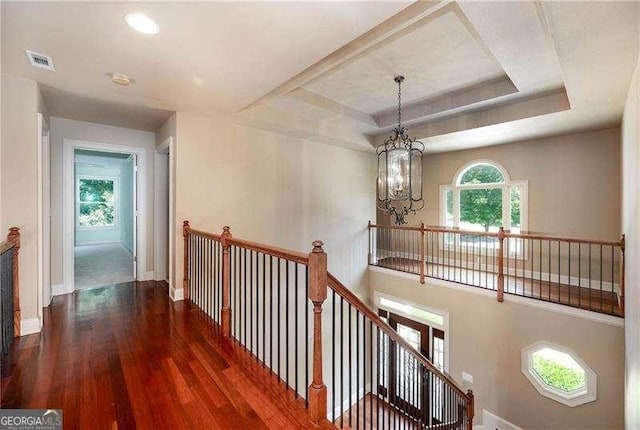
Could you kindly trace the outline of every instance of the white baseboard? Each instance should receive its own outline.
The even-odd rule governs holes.
[[[483,430],[485,429],[484,425],[474,425],[473,428],[473,430]]]
[[[56,285],[52,285],[51,289],[51,293],[52,297],[54,296],[58,296],[66,294],[73,293],[74,289],[70,287],[64,287],[66,286],[62,284],[58,284]]]
[[[148,272],[144,272],[142,279],[139,280],[141,281],[146,281],[155,280],[155,275],[154,271],[146,271]]]
[[[515,425],[498,416],[493,414],[487,410],[483,410],[483,427],[490,429],[513,430],[523,430],[522,428]]]
[[[37,318],[22,319],[20,323],[20,332],[21,336],[27,335],[40,332],[42,327],[40,318],[36,317]]]
[[[181,288],[177,289],[172,287],[170,287],[169,292],[170,298],[175,302],[184,300],[184,290]]]
[[[117,244],[122,243],[119,241],[81,241],[83,242],[79,242],[75,243],[75,246],[81,246],[100,245],[113,244]]]

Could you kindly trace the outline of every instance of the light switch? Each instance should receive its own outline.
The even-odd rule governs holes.
[[[462,372],[462,378],[465,382],[472,383],[473,383],[473,377],[472,375],[465,372]]]

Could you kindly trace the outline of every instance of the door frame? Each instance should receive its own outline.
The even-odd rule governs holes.
[[[75,291],[75,257],[74,253],[75,243],[75,202],[74,153],[75,149],[83,149],[97,151],[122,153],[136,155],[138,160],[138,180],[136,185],[136,199],[134,212],[137,208],[136,239],[135,247],[137,260],[136,271],[133,279],[144,280],[146,271],[146,218],[147,211],[146,196],[146,148],[142,147],[128,146],[74,139],[64,138],[63,143],[63,287],[59,294],[65,294]]]
[[[156,178],[155,185],[155,220],[154,231],[155,239],[154,243],[160,243],[159,237],[164,234],[168,234],[168,261],[167,274],[170,292],[175,290],[175,264],[174,260],[175,246],[175,143],[173,136],[169,136],[156,148],[155,157]],[[158,173],[160,165],[160,156],[167,154],[169,159],[168,168],[168,187],[169,213],[164,214],[164,208],[159,207],[159,193],[162,192],[158,180],[159,176]],[[162,263],[159,261],[161,256],[158,247],[155,247],[154,258],[154,268],[160,267]],[[168,217],[168,231],[162,232],[159,221],[165,215]],[[156,274],[156,280],[165,280],[159,279]]]
[[[51,167],[50,163],[51,151],[50,137],[51,133],[50,126],[42,113],[37,113],[37,130],[38,176],[38,264],[37,301],[38,316],[41,322],[43,321],[43,308],[49,306],[52,297],[51,284],[51,229],[50,225],[51,215]]]

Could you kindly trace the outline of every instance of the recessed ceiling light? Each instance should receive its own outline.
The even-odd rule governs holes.
[[[145,15],[141,13],[130,13],[125,16],[125,20],[128,25],[137,31],[142,33],[149,34],[155,34],[159,32],[159,27],[152,19]]]
[[[118,85],[127,86],[136,81],[132,78],[126,75],[119,73],[109,73],[108,75],[110,76],[113,83]]]

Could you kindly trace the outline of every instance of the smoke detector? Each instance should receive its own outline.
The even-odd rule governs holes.
[[[28,58],[32,66],[44,69],[51,71],[55,71],[55,69],[51,57],[28,50],[25,50]]]
[[[112,73],[107,74],[111,77],[111,81],[115,84],[123,86],[128,86],[136,81],[132,78],[126,75],[119,73],[114,73],[116,72]]]

